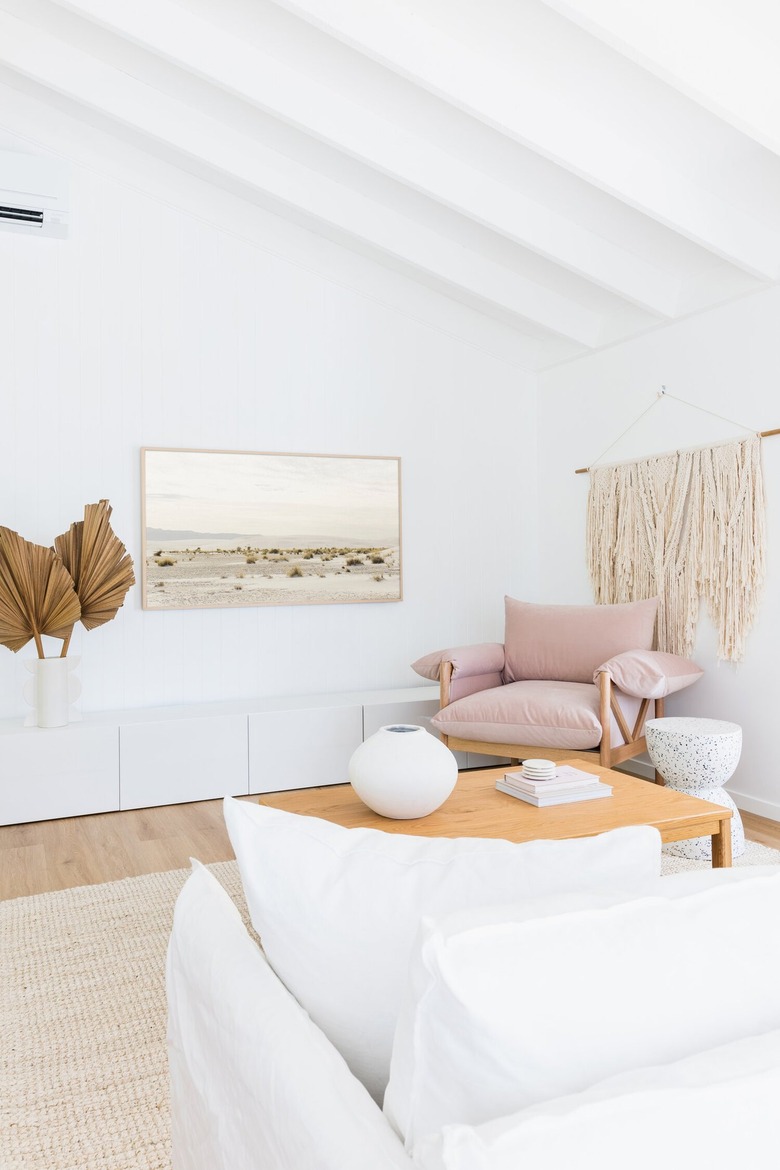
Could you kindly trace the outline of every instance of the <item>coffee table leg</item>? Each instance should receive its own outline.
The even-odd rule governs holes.
[[[732,849],[730,816],[719,822],[719,832],[712,835],[712,868],[731,867],[732,863]]]

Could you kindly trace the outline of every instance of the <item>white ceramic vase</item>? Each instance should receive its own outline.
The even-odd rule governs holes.
[[[375,812],[392,819],[412,819],[426,816],[442,805],[454,788],[458,775],[457,762],[452,752],[438,739],[419,725],[396,724],[382,727],[360,745],[351,757],[348,772],[349,780],[359,797]]]
[[[81,689],[80,683],[71,675],[79,661],[78,657],[59,657],[25,659],[25,665],[34,677],[24,686],[24,696],[33,708],[25,724],[44,728],[62,727],[72,721],[71,704],[77,699]]]

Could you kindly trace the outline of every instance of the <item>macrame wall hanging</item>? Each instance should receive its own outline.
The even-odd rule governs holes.
[[[737,662],[743,658],[746,636],[757,614],[765,568],[765,520],[760,437],[780,431],[754,433],[745,439],[663,454],[628,463],[579,469],[590,472],[587,524],[587,558],[596,603],[622,603],[658,596],[657,649],[690,658],[702,597],[718,633],[718,658]]]

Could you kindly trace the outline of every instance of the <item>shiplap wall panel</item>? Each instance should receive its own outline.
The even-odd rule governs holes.
[[[100,132],[81,127],[26,96],[10,94],[0,113],[3,147],[36,150],[30,129],[56,137],[56,150],[72,161],[72,233],[66,242],[0,232],[0,364],[7,424],[0,428],[0,522],[46,545],[80,515],[84,504],[107,496],[114,507],[113,523],[140,568],[140,448],[145,445],[389,455],[402,457],[404,601],[390,604],[145,612],[136,586],[115,622],[73,638],[85,711],[415,684],[409,662],[437,646],[502,638],[504,592],[532,599],[537,570],[523,555],[535,542],[534,377],[457,337],[465,309],[440,296],[438,329],[381,302],[383,282],[398,304],[398,275],[376,267],[373,297],[351,287],[342,274],[358,264],[354,257],[329,276],[306,262],[307,246],[322,268],[323,241],[170,167],[170,198],[160,196],[166,170],[149,158],[148,187],[142,152],[103,135],[112,173],[101,170]],[[22,715],[23,663],[0,649],[0,717]],[[24,118],[28,138],[12,138],[11,109]],[[249,223],[268,244],[261,247],[232,226]],[[191,196],[213,210],[207,217],[182,206]],[[409,283],[409,307],[418,304],[420,292]],[[92,166],[77,161],[91,151]]]

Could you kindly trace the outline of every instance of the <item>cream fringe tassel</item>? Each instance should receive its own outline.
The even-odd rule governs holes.
[[[746,636],[757,614],[765,571],[765,514],[759,436],[746,440],[658,456],[633,463],[597,468],[591,472],[587,524],[588,565],[597,603],[622,603],[658,596],[657,649],[689,657],[692,652],[702,596],[718,633],[718,658],[737,662],[743,658]]]

